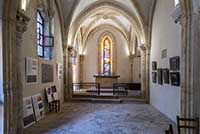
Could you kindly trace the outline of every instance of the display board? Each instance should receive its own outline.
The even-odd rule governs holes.
[[[45,114],[44,107],[43,99],[41,95],[42,94],[37,94],[33,96],[32,95],[32,99],[35,115],[36,121],[38,121],[43,118],[44,118]]]
[[[53,100],[53,94],[52,89],[53,88],[49,87],[45,89],[48,103],[51,103]]]
[[[35,118],[33,108],[31,97],[26,97],[24,98],[23,99],[23,120],[24,128],[25,128],[35,123]]]
[[[56,86],[53,86],[49,87],[45,89],[48,103],[49,103],[55,100],[58,100],[58,95],[57,91]]]

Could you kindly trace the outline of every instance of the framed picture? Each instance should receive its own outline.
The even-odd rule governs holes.
[[[163,69],[163,79],[165,84],[169,84],[170,83],[169,76],[169,69],[165,68],[167,69]]]
[[[153,83],[157,83],[157,72],[152,72],[152,81]]]
[[[167,49],[163,49],[165,50],[162,50],[162,54],[161,57],[162,59],[167,58]]]
[[[180,73],[178,72],[171,72],[170,75],[171,81],[171,85],[176,86],[180,86]]]
[[[160,68],[157,69],[158,80],[158,84],[162,85],[163,83],[163,70]]]
[[[30,57],[26,57],[26,63],[25,61],[26,65],[26,83],[31,84],[36,84],[37,82],[38,68],[38,60]]]
[[[153,71],[157,70],[157,62],[156,61],[152,61],[152,70],[155,70]]]
[[[170,58],[170,62],[169,60],[170,64],[170,70],[175,71],[181,70],[180,69],[180,58],[181,57],[178,56]]]

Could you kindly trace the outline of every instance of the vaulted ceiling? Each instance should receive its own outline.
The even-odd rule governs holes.
[[[121,32],[121,33],[129,43],[132,37],[130,36],[136,35],[139,39],[141,43],[145,42],[148,27],[152,21],[150,21],[152,14],[153,8],[156,0],[60,0],[61,4],[66,32],[68,35],[68,44],[73,45],[81,33],[82,39],[83,46],[89,36],[91,32],[93,32],[99,27],[103,25],[107,27],[111,27],[111,26]]]
[[[105,0],[60,0],[62,9],[62,11],[64,15],[65,24],[69,24],[70,19],[73,17],[73,18],[85,8],[93,3],[97,2],[98,1],[107,1]],[[140,9],[142,13],[141,14],[146,18],[144,18],[148,23],[149,16],[150,18],[151,13],[155,0],[106,0],[112,2],[114,2],[112,3],[118,2],[122,4],[126,7],[131,11],[132,9],[132,11],[134,10],[133,5],[133,3],[136,7]]]

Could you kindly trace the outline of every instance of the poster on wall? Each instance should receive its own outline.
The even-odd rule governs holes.
[[[57,76],[58,80],[61,80],[62,76],[62,64],[61,63],[57,63],[57,68],[56,66],[57,70],[56,68],[57,72]]]
[[[157,83],[157,73],[156,72],[152,72],[152,81],[153,83]]]
[[[172,57],[169,59],[170,65],[170,70],[175,71],[181,70],[180,69],[180,57],[178,56],[174,57]]]
[[[157,69],[157,70],[158,84],[163,85],[163,70],[160,68]]]
[[[42,94],[37,94],[33,96],[32,95],[32,99],[35,115],[36,121],[39,121],[40,119],[44,118],[45,114],[44,108],[43,99],[41,95]]]
[[[41,66],[42,74],[42,83],[49,83],[54,81],[54,68],[52,64],[44,64],[44,62]]]
[[[30,57],[27,57],[26,60],[26,82],[29,83],[37,83],[37,79],[38,69],[38,60]]]
[[[169,76],[169,69],[165,68],[164,70],[163,68],[163,79],[165,84],[169,84],[170,83]]]
[[[170,75],[171,81],[171,85],[176,86],[180,86],[180,73],[178,72],[171,72]]]
[[[152,70],[155,71],[157,70],[157,62],[156,61],[152,61]]]
[[[26,128],[30,126],[35,123],[35,118],[33,108],[31,97],[27,97],[23,98],[23,120],[24,128]]]

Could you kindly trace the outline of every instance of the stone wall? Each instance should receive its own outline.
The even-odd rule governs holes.
[[[109,28],[111,29],[103,29],[97,32],[93,35],[89,37],[88,42],[87,40],[86,45],[84,53],[83,74],[83,78],[84,82],[95,82],[95,77],[94,79],[93,75],[98,74],[98,69],[100,65],[98,62],[98,48],[99,44],[98,40],[103,33],[107,31],[111,32],[114,36],[116,40],[114,41],[114,45],[116,45],[116,55],[112,58],[116,58],[116,64],[112,64],[117,66],[113,68],[116,68],[115,72],[116,75],[120,75],[119,81],[117,82],[131,82],[130,79],[131,78],[129,56],[129,52],[127,43],[123,36],[115,29],[113,28]],[[140,71],[140,59],[139,57],[134,60],[133,71],[133,82],[140,82],[140,77],[139,79]]]
[[[157,67],[160,68],[169,68],[169,58],[172,57],[177,56],[181,56],[181,27],[179,24],[175,24],[174,21],[170,15],[171,15],[175,8],[174,5],[174,0],[158,0],[157,3],[154,14],[153,22],[152,35],[151,52],[150,63],[150,67],[152,67],[152,60],[153,61],[157,61]],[[163,113],[167,115],[167,116],[175,121],[176,119],[176,115],[180,115],[180,108],[181,92],[180,87],[176,87],[171,85],[172,84],[165,84],[161,85],[152,83],[152,68],[150,70],[150,103]],[[161,53],[163,49],[167,49],[167,58],[162,59],[161,57]]]
[[[37,23],[36,20],[37,15],[36,11],[37,7],[37,1],[30,1],[30,3],[25,14],[31,19],[28,25],[28,28],[24,35],[23,40],[24,38],[21,48],[23,48],[23,50],[20,59],[21,73],[23,84],[23,97],[35,95],[36,94],[41,93],[46,103],[46,99],[44,89],[49,86],[56,85],[58,92],[58,96],[63,103],[64,99],[64,94],[63,96],[64,91],[63,76],[62,74],[62,79],[60,80],[57,79],[56,66],[57,63],[61,63],[63,66],[63,57],[62,44],[61,25],[60,23],[58,11],[54,2],[54,12],[55,10],[54,19],[54,47],[55,45],[54,50],[55,56],[54,60],[46,60],[42,58],[39,58],[37,54],[37,34],[36,27]],[[27,84],[25,75],[26,75],[25,68],[25,58],[27,57],[32,57],[38,59],[38,77],[37,75],[38,82],[35,84]],[[42,83],[41,78],[41,73],[42,75],[41,68],[41,64],[43,63],[52,64],[54,69],[54,81],[51,83]]]

